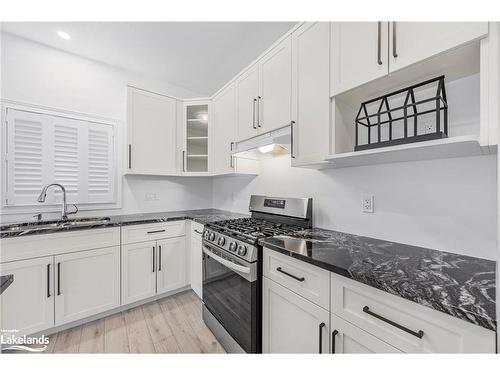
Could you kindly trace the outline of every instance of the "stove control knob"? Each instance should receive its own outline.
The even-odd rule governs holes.
[[[242,245],[241,244],[238,248],[238,255],[243,256],[245,256],[247,254],[247,250],[246,246]]]
[[[223,246],[225,243],[226,242],[224,237],[219,237],[218,241],[218,245],[221,246]]]
[[[229,246],[230,251],[235,252],[237,248],[237,246],[236,242],[231,242]]]
[[[204,238],[207,239],[208,239],[209,230],[208,232],[208,230],[204,230],[203,235]]]
[[[209,239],[210,241],[214,241],[215,239],[215,233],[211,232],[209,235]]]

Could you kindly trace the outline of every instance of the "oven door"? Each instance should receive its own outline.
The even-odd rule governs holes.
[[[259,286],[257,280],[257,263],[248,263],[229,253],[203,240],[203,301],[206,307],[225,329],[247,353],[255,353],[259,348],[260,335],[258,329]]]

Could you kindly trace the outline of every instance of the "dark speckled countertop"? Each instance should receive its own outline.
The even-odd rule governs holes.
[[[25,236],[30,235],[45,234],[66,231],[96,229],[101,228],[150,223],[172,221],[190,219],[203,224],[211,222],[241,217],[247,217],[249,216],[232,212],[215,209],[202,209],[196,210],[177,211],[122,215],[108,216],[102,216],[109,219],[103,223],[73,226],[58,226],[50,227],[42,226],[38,228],[29,225],[36,224],[36,222],[17,223],[20,228],[13,230],[4,230],[10,224],[3,224],[0,228],[0,238],[8,238]],[[62,221],[49,221],[44,223],[52,224],[65,223]]]
[[[296,232],[290,236],[278,236],[259,240],[261,245],[328,270],[338,274],[472,323],[496,331],[495,292],[495,275],[496,263],[493,261],[408,245],[316,228]]]

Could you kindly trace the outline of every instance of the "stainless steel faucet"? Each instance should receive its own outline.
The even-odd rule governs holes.
[[[68,218],[68,213],[71,214],[78,212],[78,209],[75,204],[76,211],[74,212],[68,212],[67,208],[66,191],[65,187],[62,185],[57,183],[53,183],[45,186],[43,188],[38,198],[38,202],[42,203],[46,201],[45,200],[48,188],[52,186],[56,186],[60,188],[63,194],[63,199],[61,212],[61,216],[64,221]]]

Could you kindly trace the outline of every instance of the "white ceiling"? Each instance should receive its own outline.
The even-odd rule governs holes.
[[[115,66],[160,79],[202,95],[211,95],[227,82],[295,24],[294,22],[72,22],[6,22],[1,24],[4,31],[60,49]],[[60,30],[69,33],[72,40],[64,40],[56,34]]]

